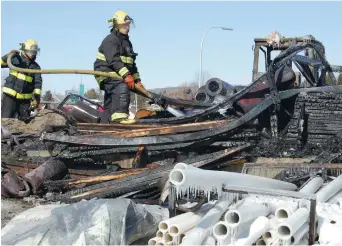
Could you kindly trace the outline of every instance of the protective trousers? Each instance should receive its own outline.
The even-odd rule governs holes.
[[[100,122],[104,124],[109,123],[111,120],[111,115],[114,113],[124,113],[128,114],[129,112],[130,97],[130,93],[129,89],[127,85],[124,81],[120,80],[121,81],[117,80],[107,79],[106,80],[102,82],[105,93],[104,98],[104,112],[102,113],[101,120]]]
[[[27,119],[30,115],[30,110],[29,112],[30,104],[30,100],[20,100],[4,93],[2,95],[1,114],[1,118],[15,118],[17,114],[19,120],[23,120]]]

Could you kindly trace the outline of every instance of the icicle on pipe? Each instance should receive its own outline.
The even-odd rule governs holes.
[[[214,237],[215,237],[218,242],[226,242],[229,237],[230,239],[230,229],[228,225],[225,221],[220,221],[214,225],[213,230],[212,232]]]
[[[202,244],[203,245],[212,245],[212,246],[216,245],[216,241],[214,237],[210,236],[207,236],[204,240]]]
[[[253,244],[269,229],[270,223],[268,218],[264,216],[260,216],[252,223],[250,228],[248,237],[244,240],[239,241],[239,239],[236,243],[236,245],[247,245],[249,246]]]
[[[300,193],[311,194],[313,194],[323,185],[324,181],[321,177],[315,177],[309,181],[304,187],[299,190]]]
[[[189,190],[195,194],[198,190],[202,190],[208,194],[211,192],[218,192],[219,197],[221,197],[222,191],[222,185],[227,185],[247,187],[265,188],[272,187],[273,189],[288,190],[294,190],[297,188],[294,184],[277,180],[245,174],[229,172],[219,171],[202,170],[197,168],[193,168],[179,169],[174,169],[170,172],[169,177],[171,183],[175,186],[178,198],[182,193],[186,194]]]
[[[151,238],[148,242],[148,245],[153,246],[155,246],[156,245],[159,240],[160,242],[160,238],[154,237],[155,238]]]
[[[203,217],[205,215],[206,211],[203,211],[190,217],[185,220],[181,221],[179,221],[176,223],[170,224],[168,231],[172,237],[177,237],[181,235],[183,233],[187,231],[196,226]]]
[[[171,224],[181,223],[184,221],[185,221],[198,213],[200,213],[204,211],[208,211],[214,205],[210,204],[204,204],[196,213],[194,212],[189,212],[179,215],[176,216],[160,222],[158,226],[159,230],[164,233],[166,233],[168,230]]]
[[[291,245],[297,245],[303,238],[304,237],[308,234],[309,229],[309,225],[308,223],[304,223],[291,238]]]
[[[328,200],[327,203],[332,204],[337,204],[340,198],[342,198],[342,189],[341,191],[337,193]]]
[[[280,239],[285,240],[289,240],[297,231],[302,225],[308,221],[309,215],[309,210],[305,208],[300,208],[294,212],[290,217],[283,222],[278,225],[277,230]]]
[[[201,245],[206,237],[209,235],[210,231],[211,228],[219,221],[222,216],[227,210],[229,206],[231,203],[231,201],[218,201],[213,208],[209,210],[197,225],[193,228],[189,234],[187,234],[183,241],[181,245]]]
[[[241,224],[248,222],[252,223],[252,220],[255,220],[257,217],[262,216],[267,216],[269,213],[269,209],[265,205],[257,203],[243,203],[239,208],[227,211],[224,217],[225,220],[229,227],[237,227]]]
[[[186,239],[187,236],[185,235],[182,239],[181,246],[183,244]]]
[[[328,200],[342,189],[342,175],[340,175],[332,181],[327,185],[322,188],[316,193],[317,197],[317,201],[321,202],[325,202]]]
[[[296,203],[289,202],[289,203],[284,202],[283,205],[281,205],[277,208],[275,212],[275,216],[280,222],[284,221],[294,213],[298,208],[298,204]]]

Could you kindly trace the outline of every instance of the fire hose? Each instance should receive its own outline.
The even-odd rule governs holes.
[[[41,70],[37,69],[32,69],[20,68],[13,65],[11,61],[13,56],[19,51],[13,50],[8,54],[7,63],[9,68],[18,72],[24,73],[43,74],[83,74],[100,76],[112,78],[117,78],[116,75],[110,73],[91,70],[71,69],[45,69]],[[169,104],[176,105],[196,107],[202,108],[211,106],[211,104],[206,104],[195,102],[180,99],[176,99],[170,98],[153,93],[148,91],[144,88],[136,84],[135,83],[135,88],[131,91],[137,94],[145,97],[153,101],[154,103],[165,104],[165,102]]]

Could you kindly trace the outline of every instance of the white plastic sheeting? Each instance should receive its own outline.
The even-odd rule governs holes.
[[[125,245],[130,244],[139,239],[153,236],[156,232],[160,221],[168,218],[168,209],[153,205],[146,205],[136,204],[128,199],[98,199],[100,200],[81,201],[75,204],[47,205],[39,206],[26,211],[13,218],[1,231],[1,243],[4,245]]]

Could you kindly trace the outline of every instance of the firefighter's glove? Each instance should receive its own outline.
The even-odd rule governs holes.
[[[133,75],[128,74],[130,75],[127,75],[124,79],[125,83],[128,85],[129,89],[134,89],[135,85],[134,80],[132,76]]]
[[[37,99],[36,101],[35,99],[31,101],[30,108],[31,111],[36,109],[38,105]]]

